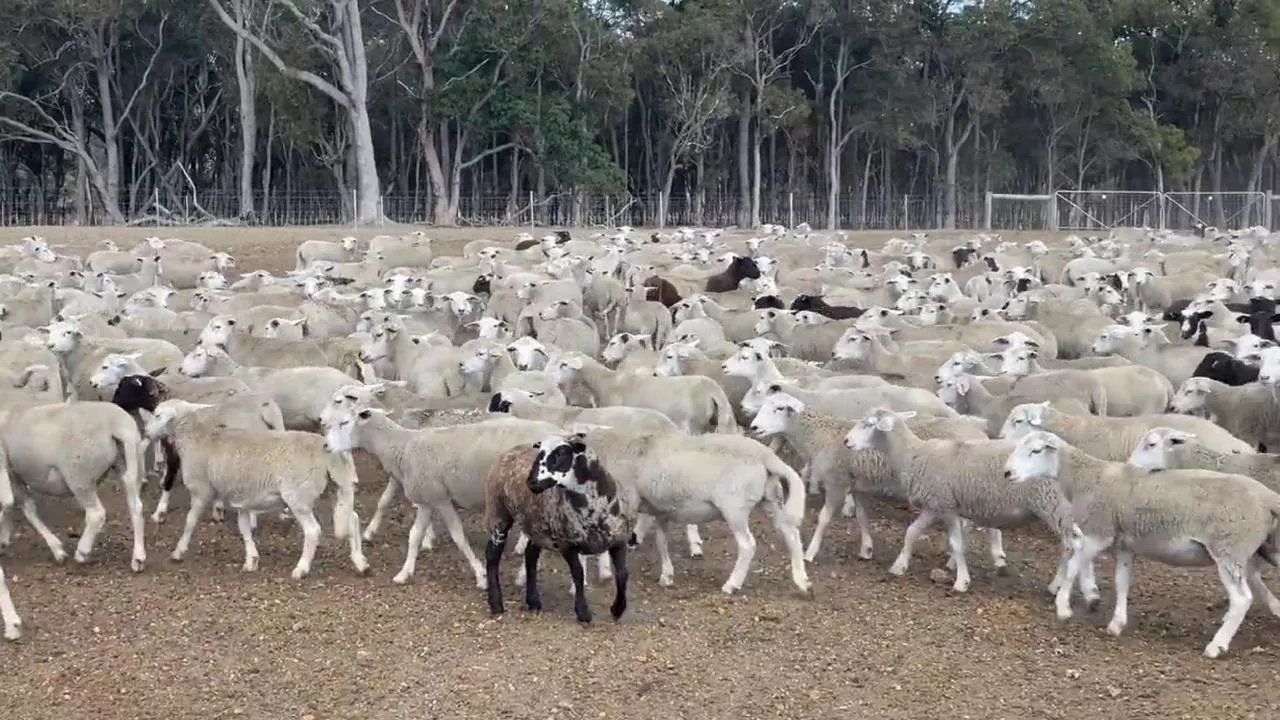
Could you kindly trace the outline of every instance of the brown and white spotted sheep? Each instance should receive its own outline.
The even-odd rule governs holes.
[[[526,574],[526,607],[533,612],[542,610],[536,572],[538,559],[544,549],[559,551],[567,562],[574,585],[574,609],[578,620],[586,624],[592,620],[585,594],[585,578],[580,556],[607,552],[613,568],[616,592],[610,615],[617,621],[625,611],[628,572],[626,562],[627,545],[633,543],[639,497],[633,488],[615,481],[586,446],[581,433],[566,438],[553,436],[533,445],[520,446],[505,452],[493,466],[486,481],[486,526],[490,532],[485,554],[490,612],[497,615],[504,611],[499,578],[500,562],[511,527],[517,526],[530,538],[524,554]]]

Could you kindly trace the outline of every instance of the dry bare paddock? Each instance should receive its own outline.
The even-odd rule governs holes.
[[[1132,626],[1121,640],[1104,633],[1110,598],[1110,562],[1098,567],[1107,604],[1100,612],[1059,625],[1043,587],[1052,574],[1056,548],[1036,531],[1007,533],[1012,576],[994,576],[978,533],[971,537],[976,582],[965,597],[929,580],[930,570],[944,563],[945,538],[936,531],[919,545],[920,558],[902,580],[885,572],[900,542],[905,516],[880,513],[875,562],[858,562],[847,522],[839,524],[811,571],[818,591],[811,601],[793,595],[780,545],[770,526],[758,522],[756,567],[740,598],[723,598],[718,590],[732,563],[734,540],[717,524],[705,528],[707,557],[691,561],[677,532],[677,587],[660,589],[651,543],[632,557],[632,609],[618,626],[606,619],[611,587],[593,587],[590,598],[600,621],[585,630],[572,621],[566,572],[558,558],[545,558],[545,612],[527,616],[511,580],[517,567],[510,554],[504,574],[509,614],[495,622],[442,528],[409,587],[394,587],[389,580],[403,559],[410,516],[401,505],[369,548],[373,577],[354,577],[340,543],[326,536],[311,579],[294,583],[287,576],[300,548],[300,532],[269,514],[263,517],[261,571],[241,573],[242,548],[233,524],[202,523],[192,555],[181,565],[168,561],[184,513],[148,529],[149,565],[140,576],[129,573],[125,513],[118,489],[109,488],[107,530],[88,567],[57,567],[23,520],[3,562],[28,633],[19,643],[0,647],[0,700],[5,718],[263,718],[588,718],[917,718],[939,714],[951,718],[1255,718],[1276,717],[1279,622],[1260,610],[1251,613],[1226,660],[1206,661],[1199,652],[1225,608],[1223,591],[1212,571],[1178,571],[1141,561],[1132,598]],[[288,269],[298,240],[348,235],[345,229],[26,229],[0,229],[0,243],[35,232],[56,244],[83,250],[105,236],[125,244],[152,233],[193,239],[235,254],[244,268]],[[358,505],[366,519],[384,482],[375,464],[361,457]],[[475,237],[510,238],[518,229],[430,231],[446,253]],[[44,503],[52,527],[63,536],[80,530],[81,516],[70,501]],[[485,538],[474,521],[468,524],[471,542],[480,549]],[[892,233],[866,233],[852,238],[877,244]]]

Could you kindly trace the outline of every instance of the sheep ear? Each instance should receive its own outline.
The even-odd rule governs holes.
[[[147,374],[154,378],[159,376],[165,372],[166,368],[162,367],[161,368],[151,371]]]
[[[1236,317],[1236,322],[1240,324],[1249,324],[1250,320],[1250,316],[1243,314],[1238,314]]]

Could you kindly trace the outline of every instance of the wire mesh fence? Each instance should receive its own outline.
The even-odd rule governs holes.
[[[563,192],[539,196],[534,193],[463,195],[451,206],[424,194],[385,194],[380,199],[378,216],[369,222],[357,222],[354,194],[334,192],[256,192],[252,199],[252,213],[243,213],[238,192],[212,191],[165,199],[157,195],[121,197],[119,214],[125,224],[138,226],[227,225],[289,226],[413,224],[417,225],[583,227],[652,227],[749,225],[757,220],[739,209],[748,206],[736,193],[673,194],[665,198],[661,193],[612,195]],[[782,191],[761,193],[758,222],[795,226],[804,222],[815,228],[833,227],[849,230],[913,230],[938,228],[944,225],[943,203],[933,196],[847,193],[836,196],[834,213],[829,212],[829,197],[824,193]],[[56,193],[0,191],[0,226],[112,225],[112,216],[97,203],[78,204]],[[966,194],[957,201],[956,228],[978,229],[983,221],[983,197]]]

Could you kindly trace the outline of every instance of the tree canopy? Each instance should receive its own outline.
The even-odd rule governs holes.
[[[394,201],[398,213],[445,225],[478,218],[499,221],[556,205],[561,223],[601,217],[630,224],[652,223],[657,212],[692,223],[754,225],[776,216],[781,198],[805,198],[831,226],[873,225],[903,195],[933,199],[939,226],[968,223],[986,192],[1041,193],[1070,188],[1225,192],[1270,190],[1280,169],[1280,0],[380,0],[0,0],[0,222],[30,222],[31,207],[58,221],[123,223],[148,218],[237,216],[246,222],[265,217],[283,196],[309,195],[341,203],[343,217],[369,219]]]

